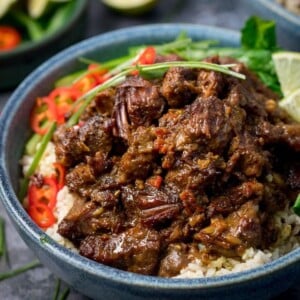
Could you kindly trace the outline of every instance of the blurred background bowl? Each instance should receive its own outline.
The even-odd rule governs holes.
[[[281,5],[275,0],[244,0],[243,3],[249,7],[249,13],[255,14],[270,20],[274,20],[276,23],[277,34],[279,45],[284,46],[284,48],[291,50],[300,51],[300,16],[296,14],[291,12]]]
[[[57,31],[50,34],[39,40],[27,42],[23,44],[13,50],[5,52],[0,52],[0,90],[4,90],[11,89],[18,85],[29,73],[48,58],[61,50],[83,38],[85,32],[88,0],[76,0],[74,4],[72,14],[71,12],[70,17]]]
[[[63,51],[46,62],[28,76],[15,91],[4,108],[0,122],[0,192],[2,202],[19,233],[28,246],[32,249],[41,262],[55,274],[80,292],[94,299],[135,300],[148,299],[159,300],[190,299],[188,300],[211,299],[233,300],[238,299],[267,299],[285,290],[295,284],[300,275],[300,248],[272,262],[257,268],[243,272],[216,277],[204,278],[183,279],[175,278],[171,279],[140,275],[105,266],[81,256],[59,245],[50,238],[45,239],[45,235],[29,217],[17,197],[20,174],[19,160],[24,150],[24,145],[30,134],[30,129],[28,124],[31,108],[36,98],[49,92],[52,88],[52,83],[62,76],[81,67],[78,57],[104,61],[120,55],[124,55],[129,47],[135,45],[161,43],[173,40],[180,32],[185,31],[192,38],[196,40],[207,39],[215,39],[225,46],[239,46],[239,34],[235,31],[206,26],[181,24],[157,24],[159,25],[140,26],[114,31],[86,40]]]

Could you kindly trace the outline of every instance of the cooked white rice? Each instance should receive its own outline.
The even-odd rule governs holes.
[[[234,272],[238,272],[260,266],[273,260],[299,247],[300,245],[300,217],[293,213],[290,209],[287,208],[283,211],[277,213],[274,217],[277,226],[281,229],[279,239],[272,249],[263,251],[258,249],[248,248],[240,260],[224,257],[220,257],[207,265],[203,264],[201,260],[196,259],[187,265],[177,277],[185,278],[218,276]],[[62,219],[66,216],[73,204],[75,195],[71,193],[66,186],[58,192],[57,203],[54,214],[57,219],[56,223],[45,231],[49,236],[62,245],[74,251],[78,251],[71,242],[60,235],[57,231],[58,225]],[[53,164],[56,160],[53,142],[49,143],[40,163],[39,168],[36,170],[43,175],[49,176],[55,172]],[[21,161],[25,173],[33,159],[28,156],[24,156]],[[25,198],[25,203],[27,202]]]

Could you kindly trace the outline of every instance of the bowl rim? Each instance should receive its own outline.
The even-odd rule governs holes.
[[[66,33],[73,25],[78,19],[86,8],[87,8],[88,0],[75,0],[75,5],[69,19],[61,26],[55,31],[36,41],[29,41],[10,51],[0,51],[0,60],[10,59],[22,54],[27,53],[38,48],[43,47],[54,42]]]
[[[296,26],[300,26],[300,16],[290,11],[276,1],[272,0],[251,0],[252,3],[258,2],[261,6],[262,5],[271,12],[273,19],[275,15],[276,21],[280,22],[283,26],[288,27],[289,27],[287,23],[287,22],[291,23]],[[276,18],[277,17],[281,17],[280,19]]]
[[[45,62],[29,75],[25,79],[14,92],[5,106],[0,121],[0,194],[2,202],[15,226],[30,239],[36,243],[41,243],[41,238],[47,236],[47,242],[40,245],[48,254],[54,256],[58,259],[71,264],[76,268],[81,270],[92,276],[105,279],[109,273],[109,280],[124,285],[131,285],[166,290],[171,288],[179,290],[184,289],[207,289],[219,287],[223,287],[244,282],[250,280],[257,280],[274,272],[278,272],[300,261],[300,248],[296,249],[285,255],[273,261],[261,266],[248,270],[236,273],[214,277],[198,278],[165,278],[136,274],[106,266],[88,259],[75,253],[54,241],[49,237],[31,220],[19,201],[8,179],[8,173],[6,167],[7,155],[4,150],[6,141],[9,137],[7,132],[10,125],[10,122],[22,101],[22,97],[25,97],[29,92],[32,86],[47,76],[44,71],[45,69],[54,71],[60,66],[74,59],[84,52],[95,49],[95,47],[102,47],[111,43],[117,38],[122,40],[132,36],[142,35],[146,32],[158,35],[168,31],[178,31],[185,30],[188,32],[214,32],[220,36],[226,35],[228,39],[238,43],[239,37],[239,33],[233,30],[210,26],[190,24],[170,24],[152,24],[125,28],[112,31],[87,39],[72,46],[60,52]]]

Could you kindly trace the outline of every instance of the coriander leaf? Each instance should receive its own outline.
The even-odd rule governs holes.
[[[241,44],[244,49],[260,49],[273,50],[277,48],[276,41],[275,22],[273,21],[264,20],[256,16],[251,16],[246,22],[244,26],[241,31]]]

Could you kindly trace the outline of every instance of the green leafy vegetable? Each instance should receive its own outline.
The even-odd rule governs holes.
[[[272,51],[276,49],[277,47],[276,41],[275,22],[273,21],[264,20],[256,16],[251,16],[246,22],[244,26],[241,31],[242,35],[241,40],[241,44],[244,49],[263,49]]]
[[[38,267],[41,266],[39,260],[35,260],[23,266],[13,270],[7,271],[9,272],[0,273],[0,281],[10,278],[14,277],[22,273],[27,272],[27,271]]]
[[[40,39],[44,36],[44,31],[40,23],[33,19],[23,12],[19,10],[17,10],[12,12],[12,16],[22,25],[25,27],[31,40],[36,41]]]
[[[57,9],[49,21],[49,23],[45,31],[48,34],[55,32],[64,24],[70,15],[74,8],[75,2],[76,1],[70,1]]]
[[[295,202],[293,206],[293,209],[296,214],[300,216],[300,194],[298,194],[298,195]]]

